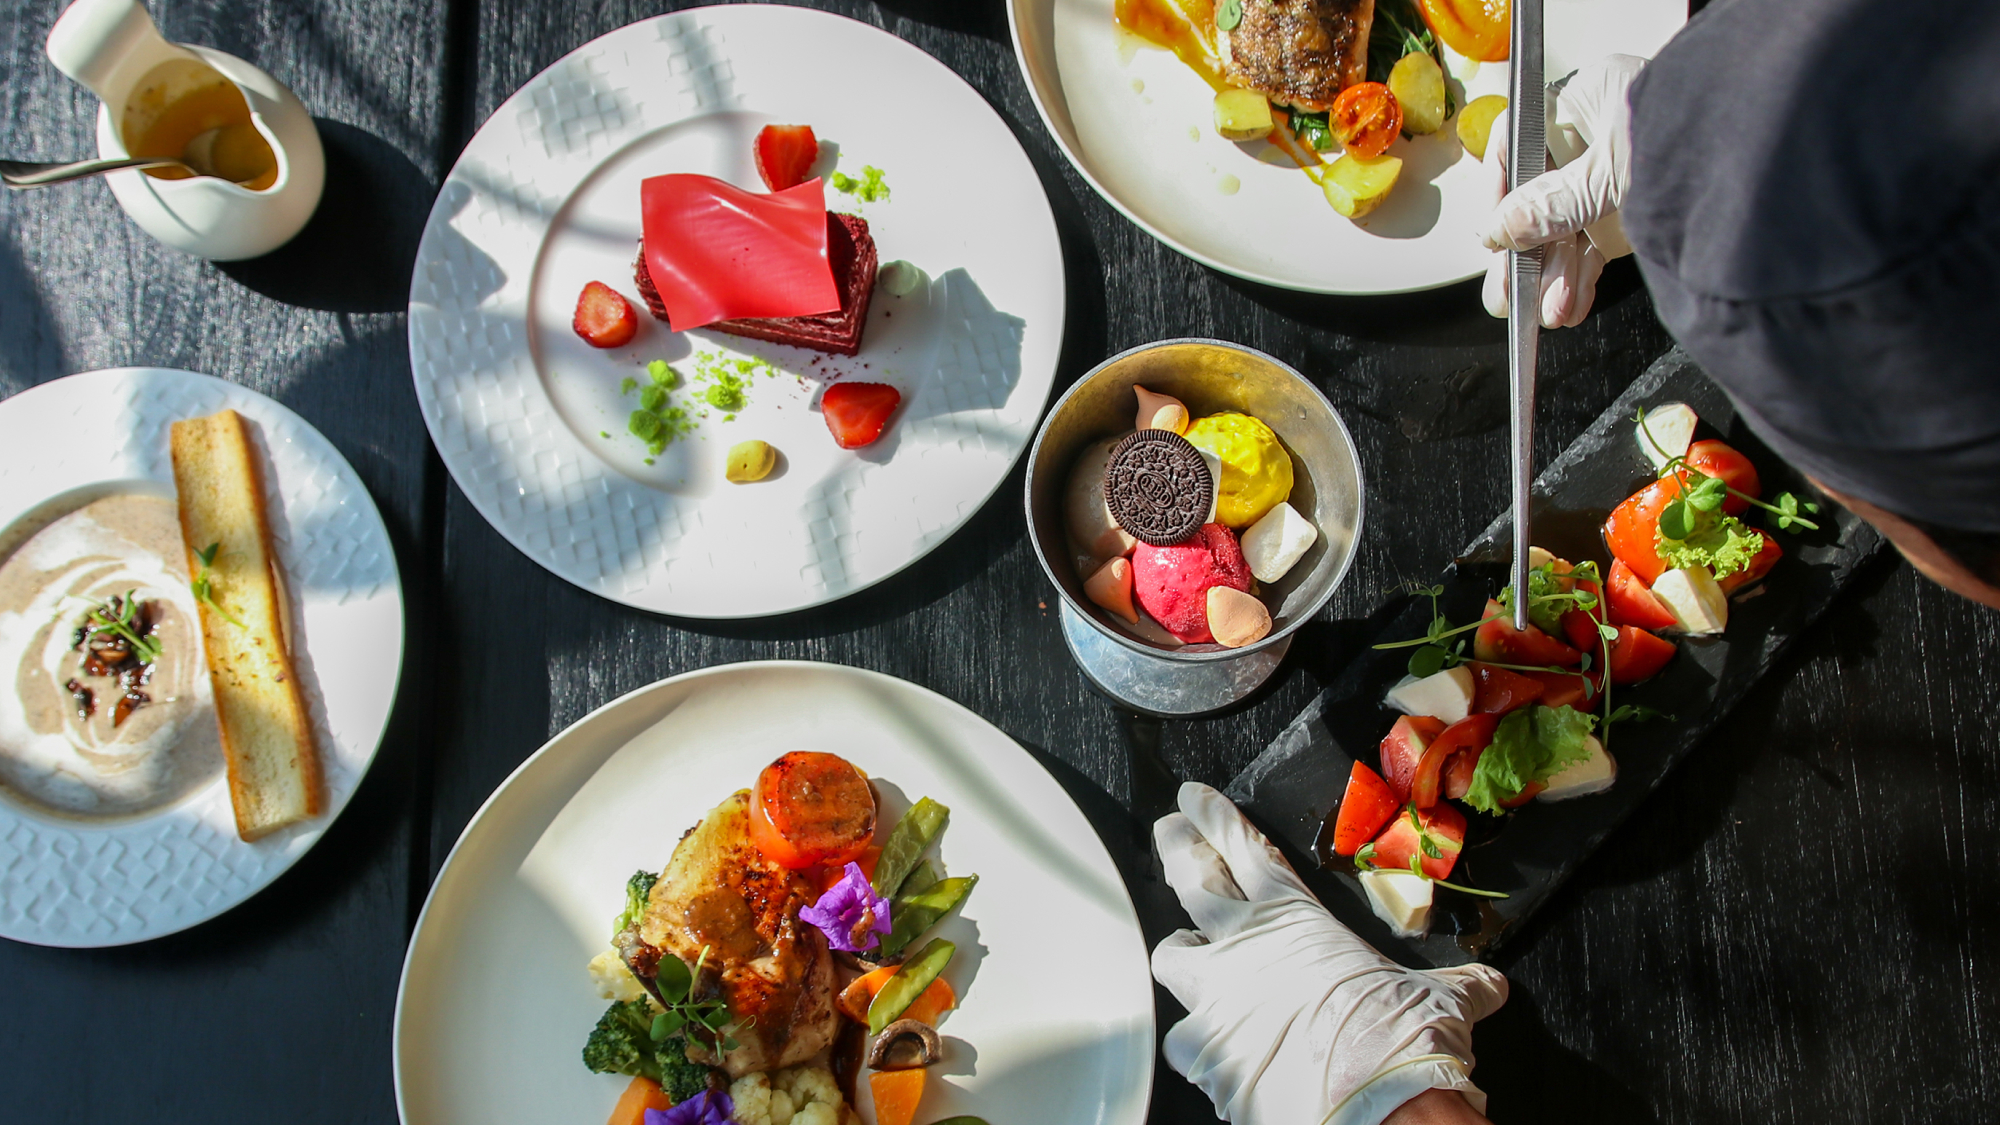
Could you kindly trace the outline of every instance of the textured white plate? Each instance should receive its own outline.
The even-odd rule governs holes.
[[[1114,26],[1114,0],[1009,0],[1016,55],[1044,121],[1078,171],[1105,199],[1156,238],[1197,261],[1237,276],[1291,290],[1350,294],[1394,293],[1441,286],[1481,274],[1488,261],[1476,233],[1493,206],[1480,165],[1457,144],[1451,123],[1432,137],[1397,140],[1389,152],[1406,160],[1401,180],[1383,207],[1357,224],[1335,214],[1319,189],[1276,149],[1261,141],[1238,145],[1213,132],[1210,86],[1167,51],[1142,47]],[[1553,80],[1611,52],[1651,57],[1686,20],[1687,0],[1546,0],[1546,75]],[[1453,59],[1466,98],[1507,92],[1508,66]],[[1225,195],[1225,176],[1241,184]]]
[[[1064,324],[1064,277],[1054,222],[1038,178],[1006,125],[968,84],[921,50],[868,25],[810,9],[745,5],[696,9],[643,21],[586,44],[533,79],[496,111],[465,150],[433,208],[412,282],[409,333],[417,393],[432,436],[459,486],[501,535],[543,566],[576,585],[638,608],[702,619],[765,615],[818,605],[879,581],[913,562],[959,527],[997,488],[1029,441],[1050,389]],[[848,359],[701,330],[675,335],[645,313],[632,280],[642,178],[670,172],[708,173],[761,192],[751,155],[754,134],[767,123],[805,123],[839,150],[839,170],[884,169],[892,199],[863,205],[828,188],[828,206],[867,218],[883,261],[906,259],[925,269],[933,282],[905,299],[876,293],[860,356]],[[718,411],[651,465],[625,423],[636,402],[618,389],[656,357],[689,371],[698,352],[764,358],[787,374],[755,382],[748,407],[727,423]],[[858,452],[837,449],[817,409],[817,392],[830,376],[896,385],[905,401],[882,440]],[[609,283],[634,302],[644,326],[631,346],[603,353],[580,342],[569,327],[578,293],[590,279]],[[772,442],[784,456],[779,476],[748,487],[721,479],[727,446],[750,437]]]
[[[303,678],[325,770],[328,810],[320,817],[247,844],[237,836],[226,783],[222,777],[176,806],[132,820],[100,824],[57,818],[19,804],[0,790],[0,936],[40,944],[81,948],[125,944],[169,934],[217,916],[266,886],[310,848],[347,803],[376,753],[392,704],[401,667],[403,628],[401,588],[392,547],[375,505],[348,463],[324,437],[289,409],[250,389],[206,375],[166,369],[123,368],[79,374],[37,386],[0,403],[0,530],[61,496],[107,482],[155,482],[173,490],[168,424],[232,408],[251,422],[264,457],[271,528],[291,596],[298,674]]]
[[[779,754],[802,747],[841,753],[907,799],[931,795],[953,810],[939,852],[951,873],[981,875],[967,905],[939,931],[959,946],[947,976],[963,1002],[941,1025],[948,1057],[924,1097],[923,1121],[974,1113],[994,1122],[1138,1125],[1145,1119],[1153,1073],[1154,1017],[1146,950],[1123,882],[1092,828],[1052,777],[1006,734],[942,696],[878,673],[829,664],[772,662],[722,666],[671,678],[611,702],[558,735],[514,772],[470,822],[433,887],[411,943],[399,991],[394,1050],[399,1111],[404,1125],[505,1125],[603,1121],[628,1080],[585,1071],[578,1053],[604,1007],[585,970],[623,904],[623,883],[636,868],[662,869],[682,833]],[[863,1082],[861,1111],[874,1120]]]

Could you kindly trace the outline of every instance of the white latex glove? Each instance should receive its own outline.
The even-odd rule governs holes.
[[[1168,1032],[1162,1050],[1169,1064],[1210,1096],[1218,1114],[1235,1125],[1377,1125],[1405,1102],[1433,1087],[1460,1090],[1475,1109],[1484,1112],[1485,1095],[1472,1084],[1471,1025],[1500,1007],[1508,994],[1505,976],[1485,965],[1468,965],[1433,971],[1408,970],[1386,959],[1328,913],[1281,855],[1222,794],[1205,785],[1186,783],[1179,789],[1179,812],[1156,822],[1155,839],[1169,881],[1199,930],[1172,933],[1153,953],[1153,972],[1191,1014]]]
[[[1606,262],[1632,252],[1617,215],[1630,182],[1630,88],[1647,60],[1627,55],[1611,55],[1576,72],[1551,99],[1547,133],[1551,170],[1511,193],[1506,192],[1508,159],[1508,110],[1494,120],[1489,146],[1500,158],[1486,162],[1493,198],[1499,202],[1482,234],[1483,245],[1496,252],[1487,271],[1482,296],[1486,309],[1497,318],[1508,315],[1507,251],[1546,246],[1541,284],[1541,324],[1548,329],[1580,324],[1594,300],[1596,284]]]

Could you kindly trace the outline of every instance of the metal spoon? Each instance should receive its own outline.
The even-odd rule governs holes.
[[[31,162],[0,160],[0,179],[9,188],[24,189],[71,181],[123,169],[163,166],[181,167],[195,176],[204,174],[184,160],[171,157],[129,157],[68,162]]]

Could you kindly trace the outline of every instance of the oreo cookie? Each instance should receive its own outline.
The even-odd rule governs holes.
[[[1202,453],[1186,439],[1168,430],[1139,430],[1120,441],[1112,450],[1103,477],[1106,506],[1121,527],[1138,540],[1156,546],[1170,546],[1186,541],[1206,522],[1213,507],[1216,483]]]

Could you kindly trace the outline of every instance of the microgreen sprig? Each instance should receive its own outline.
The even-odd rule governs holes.
[[[137,602],[134,597],[136,590],[128,590],[122,599],[114,599],[110,602],[96,604],[87,612],[85,621],[92,634],[107,633],[124,640],[132,654],[141,664],[150,665],[159,657],[163,647],[158,639],[140,634],[133,624],[136,617]],[[111,610],[114,604],[118,607],[115,613]]]
[[[1684,453],[1670,456],[1650,432],[1644,408],[1639,408],[1635,420],[1646,441],[1661,456],[1667,458],[1658,475],[1663,478],[1685,473],[1688,482],[1682,496],[1667,505],[1661,512],[1659,525],[1662,534],[1673,539],[1685,539],[1695,528],[1695,512],[1715,512],[1730,495],[1776,515],[1776,526],[1791,531],[1794,527],[1818,530],[1820,525],[1806,516],[1820,512],[1819,504],[1800,500],[1790,492],[1779,493],[1771,504],[1730,487],[1721,478],[1711,476],[1691,466]]]
[[[213,564],[219,553],[219,541],[195,552],[200,565],[198,572],[190,584],[192,592],[198,601],[206,605],[222,618],[240,628],[248,628],[245,624],[222,607],[214,598]]]
[[[724,1032],[732,1020],[727,1004],[720,1000],[696,1001],[692,999],[693,988],[704,967],[709,947],[704,945],[692,970],[677,957],[670,955],[661,958],[655,983],[665,1010],[656,1015],[650,1029],[650,1037],[657,1043],[688,1027],[699,1027],[708,1033],[710,1047],[719,1053],[736,1049],[740,1044]]]

